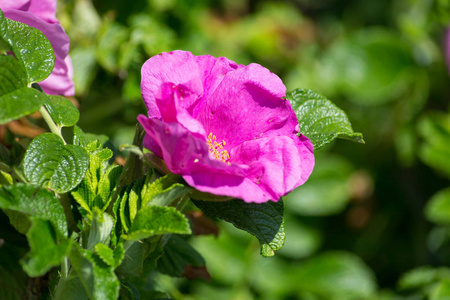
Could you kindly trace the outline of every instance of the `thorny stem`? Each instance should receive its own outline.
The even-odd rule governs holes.
[[[43,106],[41,106],[39,110],[39,111],[46,122],[48,126],[52,133],[57,134],[63,141],[65,145],[66,143],[63,137],[62,138],[61,128],[56,125],[45,107]]]

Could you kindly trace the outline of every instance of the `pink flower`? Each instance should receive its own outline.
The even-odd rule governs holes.
[[[218,195],[240,198],[247,202],[265,202],[269,200],[276,201],[280,198],[305,182],[311,173],[314,165],[313,147],[310,141],[303,135],[298,136],[299,128],[296,116],[288,101],[284,99],[286,89],[279,77],[258,64],[238,65],[224,57],[216,58],[208,55],[202,56],[194,56],[189,52],[175,51],[154,56],[145,63],[142,69],[141,91],[148,110],[148,118],[142,115],[138,117],[147,134],[143,145],[163,159],[171,172],[182,175],[187,183],[198,190]]]
[[[39,83],[45,92],[49,94],[69,96],[74,96],[73,72],[71,60],[68,55],[69,49],[69,38],[56,18],[56,0],[0,0],[0,9],[2,9],[6,18],[24,23],[41,31],[47,38],[51,44],[55,54],[55,66],[49,77],[43,81]]]

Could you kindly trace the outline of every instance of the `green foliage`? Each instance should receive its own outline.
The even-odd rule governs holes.
[[[339,252],[324,253],[305,262],[295,275],[302,290],[331,299],[363,299],[374,294],[376,287],[374,275],[370,269],[368,269],[360,259],[352,254]]]
[[[7,39],[10,44],[15,56],[24,66],[27,74],[27,81],[29,84],[42,81],[48,77],[52,71],[55,63],[55,60],[52,46],[45,36],[40,31],[25,24],[15,21],[7,19],[9,37]],[[32,51],[23,51],[23,49],[35,49]]]
[[[77,273],[77,277],[81,283],[83,289],[89,299],[117,299],[119,294],[119,289],[120,285],[112,267],[105,264],[93,254],[93,252],[86,250],[77,246],[72,248],[69,258],[74,268]]]
[[[113,154],[111,150],[107,148],[102,148],[99,140],[93,140],[84,147],[88,150],[89,160],[89,167],[84,177],[81,182],[71,194],[82,208],[86,212],[90,215],[94,207],[98,208],[102,211],[106,210],[116,189],[117,181],[122,169],[116,165],[109,165],[108,162],[111,158]],[[78,141],[80,135],[85,140],[85,134],[79,131],[79,134],[75,128],[74,144]],[[82,144],[88,143],[84,140],[78,143]]]
[[[73,126],[79,121],[79,112],[77,108],[72,104],[72,102],[65,98],[60,96],[49,95],[48,98],[49,98],[44,105],[50,115],[57,126],[64,127],[62,126],[69,127]]]
[[[188,221],[184,215],[172,207],[148,206],[140,209],[137,213],[131,224],[128,234],[125,238],[129,240],[141,240],[156,235],[160,235],[172,233],[181,234],[190,234],[191,232],[190,226]]]
[[[53,193],[45,189],[41,189],[33,185],[21,183],[9,186],[4,186],[0,188],[0,208],[14,211],[24,214],[20,216],[20,221],[14,223],[20,225],[27,222],[26,221],[29,217],[33,218],[37,218],[50,221],[59,235],[67,237],[67,224],[63,209]],[[28,228],[23,228],[23,230],[19,229],[22,233],[28,232]]]
[[[324,155],[317,153],[314,171],[308,180],[304,185],[285,196],[285,204],[289,211],[296,214],[304,216],[324,216],[338,213],[345,209],[351,197],[350,191],[348,187],[350,183],[349,178],[354,171],[354,168],[348,161],[341,157],[333,155]]]
[[[2,108],[0,112],[0,123],[2,124],[19,118],[30,114],[38,110],[45,102],[47,98],[45,95],[36,90],[26,87],[22,87],[24,88],[17,89],[4,95],[0,96],[0,104]]]
[[[187,241],[177,235],[171,235],[167,243],[164,247],[164,253],[158,261],[157,267],[159,272],[175,277],[181,277],[185,271],[186,266],[202,267],[205,266],[205,262],[203,258],[193,247],[189,245]]]
[[[419,121],[418,127],[419,131],[425,140],[425,141],[420,150],[420,156],[423,161],[432,167],[438,170],[450,178],[450,162],[448,158],[450,154],[450,149],[448,146],[450,143],[450,114],[445,114],[441,112],[431,112]]]
[[[26,152],[23,163],[24,169],[24,173],[28,180],[33,183],[48,187],[53,190],[60,193],[68,192],[77,186],[83,178],[89,166],[89,157],[87,152],[84,148],[74,145],[65,145],[64,141],[58,136],[52,133],[46,133],[34,138]]]
[[[351,140],[360,143],[364,143],[361,133],[354,133],[350,123],[345,113],[330,101],[324,97],[310,90],[298,89],[287,94],[286,99],[290,101],[292,107],[296,112],[300,127],[300,132],[309,138],[313,144],[316,150],[329,143],[336,138],[342,138]]]
[[[429,200],[425,209],[425,214],[428,219],[432,222],[439,224],[446,225],[450,225],[450,188],[448,188],[440,191],[436,194]]]
[[[52,267],[60,265],[61,261],[65,258],[70,251],[72,245],[72,241],[68,239],[58,239],[52,224],[50,221],[38,218],[33,218],[31,227],[27,234],[27,237],[31,250],[21,261],[23,268],[28,275],[32,277],[41,276],[48,272]]]
[[[269,202],[257,204],[253,203],[246,203],[241,200],[235,200],[219,202],[194,201],[195,205],[211,217],[217,217],[229,222],[238,228],[246,231],[257,237],[261,245],[261,255],[266,257],[273,256],[276,250],[278,250],[283,246],[285,239],[283,216],[283,202],[281,199],[277,202]]]

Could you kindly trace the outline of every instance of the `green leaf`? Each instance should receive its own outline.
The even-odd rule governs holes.
[[[50,221],[59,233],[63,236],[67,236],[67,224],[63,209],[59,202],[55,197],[53,193],[45,189],[40,189],[30,184],[18,183],[19,184],[8,186],[3,186],[0,190],[0,208],[14,211],[26,214],[26,215]]]
[[[191,265],[195,267],[203,267],[205,264],[203,257],[191,246],[181,237],[177,235],[171,235],[167,243],[164,247],[164,253],[158,261],[157,267],[159,272],[175,277],[181,277],[185,270],[185,265]]]
[[[112,229],[114,225],[114,221],[112,217],[106,213],[101,212],[97,207],[93,213],[92,223],[91,223],[89,236],[87,246],[87,250],[93,250],[95,246],[99,243],[109,245],[110,236]]]
[[[261,247],[261,255],[266,257],[273,256],[275,251],[281,249],[285,241],[285,237],[283,215],[283,202],[281,199],[277,202],[255,203],[247,203],[241,200],[235,200],[220,202],[193,201],[195,205],[201,209],[206,214],[212,217],[217,217],[231,223],[238,228],[246,231],[255,236],[260,241]]]
[[[115,190],[117,181],[121,172],[122,168],[116,165],[109,165],[108,162],[113,154],[111,150],[107,148],[101,148],[101,142],[97,140],[90,142],[85,146],[89,153],[89,167],[85,176],[77,187],[71,194],[89,215],[94,207],[98,207],[102,211],[106,210],[112,198],[113,193]]]
[[[117,268],[121,263],[124,258],[124,249],[122,243],[118,243],[118,244],[114,250],[108,247],[107,245],[99,243],[95,245],[95,251],[104,262],[110,266],[114,267],[112,268]]]
[[[425,214],[428,220],[437,224],[450,225],[450,187],[440,191],[434,195],[432,197],[428,202],[425,208]]]
[[[48,272],[51,268],[60,264],[62,259],[68,254],[71,248],[72,241],[68,239],[58,242],[53,226],[50,221],[45,220],[38,218],[33,218],[31,227],[27,234],[28,241],[30,246],[30,252],[21,261],[22,266],[29,276],[33,277],[40,276]]]
[[[119,266],[116,271],[122,276],[135,277],[142,276],[144,271],[144,262],[149,253],[150,245],[147,240],[137,242],[133,241],[126,241],[123,248],[126,248],[124,258]]]
[[[10,44],[15,56],[24,66],[27,74],[29,84],[42,81],[50,75],[54,67],[55,60],[52,46],[48,40],[41,31],[25,24],[10,19],[6,19],[8,27],[8,34],[3,33],[2,36]]]
[[[338,299],[342,300],[353,299],[365,299],[370,296],[376,291],[376,283],[374,275],[370,269],[364,264],[362,260],[353,254],[342,252],[328,252],[310,259],[304,263],[291,275],[295,277],[295,282],[297,282],[299,289],[313,293],[327,299]]]
[[[446,279],[448,280],[442,280],[438,286],[434,289],[430,295],[429,299],[432,300],[446,300],[450,299],[450,279]]]
[[[73,145],[65,145],[62,139],[58,136],[52,133],[44,133],[35,138],[30,144],[28,150],[26,151],[23,164],[24,168],[24,174],[29,181],[43,186],[47,186],[58,193],[64,193],[69,191],[76,187],[82,180],[89,166],[89,156],[85,149],[79,146]]]
[[[409,271],[401,276],[398,285],[401,290],[406,290],[415,289],[427,286],[441,279],[450,279],[450,269],[444,267],[438,268],[434,268],[430,266],[422,266]]]
[[[179,183],[180,176],[175,174],[168,174],[162,177],[155,180],[153,174],[148,174],[147,176],[141,192],[142,204],[141,202],[142,207],[149,205],[153,205],[164,206],[168,205],[176,199],[180,198],[188,193],[193,190],[192,188]]]
[[[7,94],[16,90],[27,86],[27,76],[25,71],[19,62],[11,55],[0,56],[0,96]]]
[[[113,268],[105,264],[94,256],[93,252],[83,249],[78,246],[74,246],[70,254],[69,258],[76,272],[78,277],[82,284],[90,300],[91,299],[118,299],[120,284],[114,272]]]
[[[64,126],[69,127],[74,125],[78,122],[79,118],[79,112],[77,108],[73,104],[71,101],[61,96],[49,95],[48,97],[48,101],[44,104],[52,119],[57,125],[61,127]]]
[[[44,104],[47,99],[46,95],[36,90],[26,87],[24,87],[0,96],[0,124],[6,123],[24,116],[28,115],[37,111]]]
[[[126,238],[129,240],[140,240],[151,236],[171,233],[184,234],[190,234],[191,231],[188,219],[173,207],[148,206],[139,210],[133,222]]]
[[[418,122],[418,130],[420,134],[425,140],[425,141],[419,151],[420,158],[428,165],[450,178],[450,160],[447,158],[450,157],[450,147],[448,146],[450,143],[450,113],[434,112],[430,112]]]
[[[300,128],[300,132],[309,138],[313,144],[316,150],[329,143],[337,138],[347,139],[355,142],[364,143],[364,141],[361,133],[355,133],[352,128],[349,120],[344,111],[339,108],[326,98],[310,90],[304,89],[298,89],[287,93],[286,99],[290,101],[292,107],[295,111],[297,116]]]

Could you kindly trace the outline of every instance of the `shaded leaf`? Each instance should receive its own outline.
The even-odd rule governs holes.
[[[40,189],[33,185],[21,183],[17,183],[16,185],[4,186],[0,189],[0,208],[11,210],[25,214],[29,216],[38,218],[50,221],[62,236],[67,236],[67,224],[63,209],[59,202],[55,197],[53,193],[45,189]]]
[[[247,203],[241,200],[235,200],[220,202],[193,201],[195,205],[201,209],[206,214],[212,217],[217,217],[231,223],[238,228],[246,231],[258,238],[261,245],[261,255],[266,257],[273,256],[275,251],[281,249],[284,243],[285,239],[283,216],[283,202],[281,199],[277,202],[255,203]]]
[[[91,299],[118,299],[120,284],[114,272],[113,268],[105,264],[101,260],[96,260],[92,252],[86,250],[77,246],[72,248],[69,258],[76,272],[78,277],[82,284],[90,300]]]
[[[171,235],[167,243],[164,247],[164,252],[162,256],[158,261],[157,267],[159,272],[175,277],[181,277],[185,271],[185,267],[189,265],[195,267],[204,267],[205,262],[202,256],[191,246],[184,239],[177,235]]]
[[[53,226],[50,221],[45,220],[38,218],[33,218],[31,227],[27,234],[28,241],[30,246],[30,251],[21,261],[22,266],[29,276],[34,277],[43,275],[53,267],[59,265],[64,257],[69,253],[73,241],[66,239],[58,242]]]

